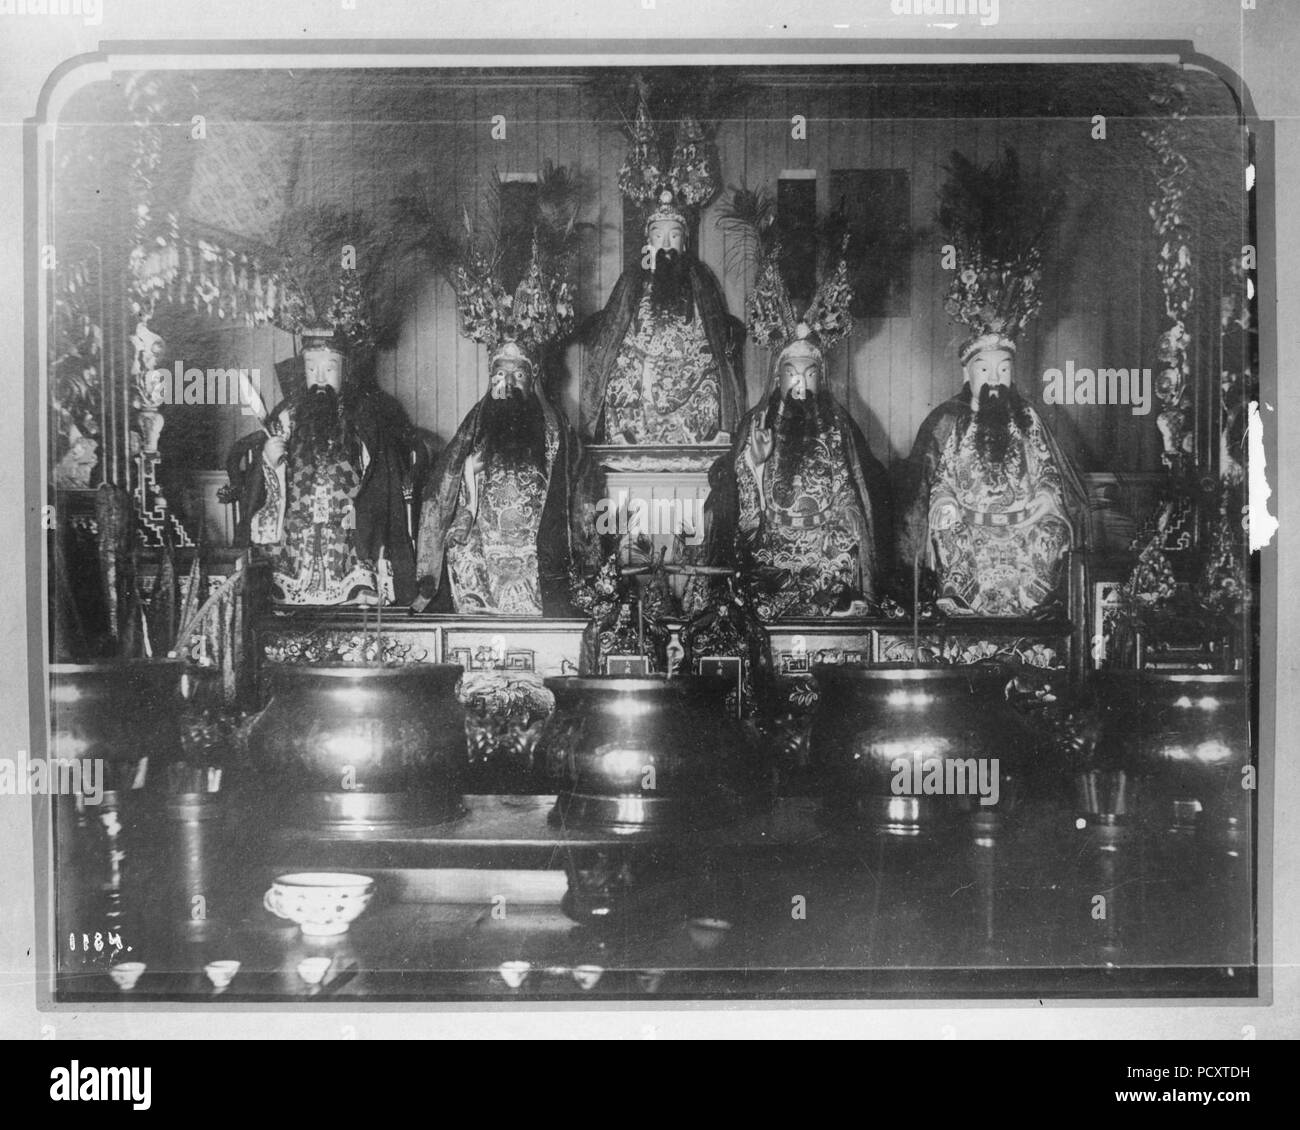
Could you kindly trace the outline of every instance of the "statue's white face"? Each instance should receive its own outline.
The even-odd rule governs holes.
[[[511,358],[503,358],[493,364],[490,374],[490,393],[493,399],[506,399],[515,388],[527,397],[531,389],[532,375],[531,367],[525,362]]]
[[[1010,352],[1000,349],[989,349],[975,354],[966,364],[964,368],[965,377],[970,384],[973,402],[977,405],[982,388],[986,386],[1010,387],[1013,374],[1013,359]]]
[[[648,245],[652,251],[656,252],[662,249],[671,249],[680,252],[685,249],[686,233],[684,228],[679,222],[668,220],[660,220],[651,224],[648,230]]]
[[[312,349],[304,352],[304,362],[307,387],[323,386],[330,387],[336,392],[340,391],[343,377],[343,356],[333,349]]]
[[[793,399],[802,400],[817,393],[822,375],[822,366],[820,360],[813,356],[803,356],[795,355],[782,360],[778,373],[779,387],[782,395],[789,394]]]

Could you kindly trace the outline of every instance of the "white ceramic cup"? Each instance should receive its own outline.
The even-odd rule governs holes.
[[[129,991],[133,989],[146,968],[146,963],[137,961],[119,962],[110,968],[109,973],[117,987],[123,991]]]
[[[575,981],[583,991],[589,991],[593,989],[603,976],[604,968],[597,965],[585,964],[573,968],[572,975]]]
[[[713,951],[724,942],[732,928],[732,924],[726,920],[715,918],[694,918],[688,924],[688,931],[692,944],[698,949],[705,952]]]
[[[229,985],[242,964],[237,960],[224,959],[211,962],[204,966],[204,972],[214,987],[218,989],[224,989]]]
[[[501,964],[498,969],[499,974],[510,988],[516,989],[522,986],[531,971],[531,964],[526,961],[506,961]]]
[[[346,873],[305,872],[282,875],[276,878],[264,897],[264,905],[269,912],[298,924],[304,935],[311,937],[335,936],[346,932],[351,924],[367,907],[374,893],[374,880],[368,876]]]
[[[332,962],[332,958],[325,956],[307,957],[297,964],[297,971],[300,977],[309,985],[317,985],[322,981]]]
[[[637,972],[637,981],[644,992],[651,994],[657,992],[666,974],[664,969],[651,969]]]

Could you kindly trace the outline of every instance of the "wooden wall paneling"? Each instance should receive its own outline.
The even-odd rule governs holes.
[[[909,387],[912,379],[911,333],[909,317],[890,316],[883,319],[890,398],[890,421],[891,449],[906,447],[920,421],[914,421]],[[900,114],[898,105],[891,99],[888,115],[877,127],[880,168],[908,170],[910,191],[913,154],[912,122]]]
[[[481,115],[496,103],[494,99],[472,86],[456,92],[455,98],[458,150],[455,173],[457,192],[457,210],[466,209],[477,230],[483,219],[480,213],[480,197],[484,177],[491,173],[492,163],[482,152],[490,127],[488,118]],[[454,408],[450,415],[441,410],[436,430],[445,441],[454,433],[455,421],[462,420],[479,398],[477,372],[481,346],[460,334],[454,303],[454,293],[447,287],[447,316],[456,330],[456,362],[453,381],[448,383],[456,390]]]
[[[938,283],[939,239],[933,220],[936,186],[935,169],[941,125],[931,118],[911,121],[911,226],[914,233],[923,232],[912,249],[912,285],[908,342],[908,368],[903,394],[906,398],[909,426],[903,434],[891,438],[891,448],[880,454],[891,461],[906,458],[918,429],[928,413],[935,366],[933,342],[937,339],[932,296]]]
[[[865,153],[854,145],[861,137],[861,127],[858,120],[859,108],[848,99],[843,91],[832,91],[825,95],[824,112],[824,127],[817,121],[817,132],[826,134],[828,155],[826,166],[818,169],[818,191],[817,212],[819,223],[839,204],[833,196],[831,183],[835,169],[864,167]],[[832,395],[867,429],[857,403],[856,376],[859,369],[856,359],[866,336],[864,324],[856,324],[851,334],[837,346],[827,359],[826,377]],[[874,439],[868,432],[868,442]]]
[[[1140,245],[1141,228],[1149,223],[1140,187],[1142,178],[1132,164],[1133,142],[1107,150],[1102,185],[1114,195],[1115,205],[1104,221],[1098,213],[1090,214],[1088,223],[1103,231],[1103,246],[1108,252],[1106,284],[1100,288],[1097,316],[1104,335],[1105,365],[1144,368],[1149,351],[1141,339],[1141,323],[1134,300],[1141,288],[1141,269],[1133,250]],[[1119,429],[1102,429],[1093,441],[1093,468],[1107,469],[1143,451],[1146,427],[1154,428],[1153,417],[1135,417],[1125,408],[1126,421],[1122,436]],[[1126,123],[1126,132],[1136,133],[1136,123]]]
[[[590,90],[581,90],[575,128],[575,155],[572,159],[590,171],[591,197],[588,218],[596,227],[584,290],[588,302],[587,313],[595,313],[603,309],[621,272],[624,209],[635,207],[622,198],[618,185],[618,173],[626,154],[627,141],[620,127],[613,123],[596,124],[599,108],[596,97]],[[574,383],[570,391],[576,424],[579,388]]]
[[[955,347],[963,331],[950,320],[945,309],[946,294],[951,280],[951,272],[943,266],[941,251],[947,237],[937,224],[940,187],[946,183],[952,153],[958,149],[960,139],[968,134],[968,122],[957,117],[953,91],[945,90],[939,97],[941,106],[946,103],[944,112],[934,120],[931,160],[935,188],[929,198],[917,201],[933,233],[929,240],[926,274],[931,283],[924,298],[932,331],[930,353],[930,380],[926,403],[913,406],[913,417],[923,422],[931,410],[959,391],[961,382]],[[910,451],[914,435],[905,440],[905,451]]]
[[[1159,373],[1156,339],[1165,324],[1163,300],[1155,270],[1159,241],[1147,210],[1153,191],[1149,150],[1144,142],[1129,147],[1133,163],[1131,174],[1127,179],[1133,187],[1134,197],[1132,239],[1129,250],[1133,307],[1129,315],[1137,336],[1134,353],[1142,367],[1152,367],[1153,384]],[[1163,443],[1156,425],[1157,408],[1154,404],[1151,414],[1142,418],[1137,432],[1139,448],[1137,461],[1127,463],[1127,469],[1158,471],[1162,466]],[[1149,125],[1151,120],[1145,118],[1138,126]],[[1147,515],[1139,514],[1140,522]]]
[[[1016,379],[1024,395],[1038,409],[1048,428],[1064,441],[1059,419],[1060,409],[1043,404],[1039,375],[1043,367],[1064,364],[1063,348],[1068,346],[1069,332],[1063,333],[1062,320],[1068,316],[1066,296],[1071,289],[1072,281],[1084,268],[1082,247],[1076,247],[1077,254],[1071,263],[1063,242],[1071,229],[1077,227],[1078,194],[1072,190],[1073,164],[1055,164],[1045,151],[1055,140],[1077,134],[1084,127],[1082,122],[1044,117],[1035,119],[1034,135],[1039,144],[1018,146],[1018,153],[1024,174],[1041,184],[1049,180],[1068,192],[1063,221],[1054,241],[1044,248],[1043,301],[1040,311],[1023,336],[1016,361]]]
[[[863,430],[873,451],[888,465],[890,458],[894,413],[903,390],[891,381],[893,327],[890,319],[875,317],[859,318],[851,344],[851,366],[846,376],[848,383],[842,395],[844,402]],[[889,167],[892,108],[886,92],[873,88],[847,91],[841,102],[844,140],[833,147],[828,163],[837,168],[875,170]],[[833,207],[839,203],[828,199],[828,206]]]
[[[618,174],[626,155],[627,139],[617,125],[610,123],[591,129],[597,143],[597,194],[599,202],[600,250],[597,267],[597,308],[603,308],[623,269],[622,244],[624,209],[633,210],[637,206],[622,197],[618,185]],[[589,112],[595,113],[594,98],[588,95]]]
[[[743,261],[733,247],[741,246],[741,239],[718,226],[717,217],[730,202],[733,188],[755,188],[746,177],[746,142],[748,126],[748,115],[744,106],[733,110],[731,116],[718,124],[715,139],[717,150],[721,190],[715,203],[701,224],[701,236],[708,232],[717,247],[716,260],[719,265],[718,277],[722,285],[728,311],[742,322],[746,322],[746,312],[753,269],[752,261]],[[750,349],[747,345],[742,358],[746,387],[743,391],[747,407],[752,381],[749,362]]]
[[[459,341],[453,295],[440,269],[435,265],[434,271],[424,279],[417,298],[429,347],[422,355],[428,360],[421,373],[417,425],[436,436],[439,444],[447,442],[460,420],[456,414]],[[454,223],[458,215],[461,192],[459,177],[460,126],[454,120],[458,108],[456,95],[449,91],[438,91],[424,101],[424,113],[430,125],[432,141],[424,157],[422,181],[436,223]]]
[[[424,269],[411,265],[397,281],[406,299],[408,313],[403,325],[403,336],[411,339],[405,373],[399,375],[397,395],[406,408],[410,417],[418,426],[428,413],[436,415],[437,340],[436,309],[430,274]],[[435,189],[428,172],[428,155],[439,152],[440,129],[425,101],[402,127],[411,158],[398,172],[394,191],[405,191],[416,184],[432,195]]]
[[[363,172],[357,183],[358,207],[377,224],[386,224],[392,213],[392,198],[400,191],[414,145],[412,122],[392,119],[384,120],[377,117],[360,123],[355,140],[362,158],[357,167]],[[396,347],[381,350],[376,360],[376,378],[381,388],[398,398],[410,413],[416,411],[416,384],[419,368],[418,349],[415,342],[421,313],[417,310],[408,310],[399,330]],[[382,285],[397,294],[405,281],[397,278],[398,264],[390,260],[379,266]],[[389,165],[386,159],[389,154],[403,154],[401,161]],[[377,175],[382,168],[386,175]]]
[[[1083,229],[1078,243],[1079,255],[1063,255],[1056,269],[1072,284],[1064,294],[1069,309],[1072,338],[1054,364],[1073,360],[1077,365],[1091,368],[1125,366],[1125,320],[1112,321],[1105,316],[1105,291],[1111,285],[1117,250],[1108,225],[1092,222],[1093,209],[1122,212],[1128,202],[1124,187],[1113,175],[1113,142],[1090,139],[1091,121],[1079,123],[1089,131],[1089,149],[1073,151],[1069,159],[1072,174],[1066,187],[1072,201],[1072,209]],[[1060,408],[1058,415],[1064,418],[1056,434],[1082,470],[1098,469],[1098,456],[1116,439],[1128,437],[1132,416],[1125,407],[1086,406]],[[1079,261],[1079,271],[1071,271],[1071,259]]]
[[[1027,167],[1058,178],[1068,190],[1076,223],[1090,193],[1107,193],[1102,224],[1085,220],[1077,245],[1060,248],[1061,261],[1050,265],[1043,314],[1022,345],[1019,374],[1025,392],[1041,405],[1042,369],[1072,359],[1078,364],[1155,367],[1154,341],[1162,320],[1154,274],[1154,239],[1145,210],[1148,188],[1144,146],[1095,151],[1086,118],[1015,120],[1016,107],[991,96],[985,109],[1013,116],[983,121],[964,115],[972,93],[935,87],[934,116],[916,117],[916,89],[857,86],[811,88],[784,82],[758,91],[717,133],[722,184],[774,190],[782,168],[812,167],[818,174],[823,211],[829,205],[831,167],[909,170],[913,227],[932,230],[914,249],[911,316],[866,323],[830,363],[830,385],[862,425],[873,448],[888,463],[906,454],[925,415],[960,386],[954,346],[963,333],[949,322],[942,306],[950,275],[939,266],[940,235],[933,221],[943,166],[954,147],[985,163],[1011,141]],[[601,226],[580,271],[580,310],[585,315],[603,306],[621,268],[621,203],[616,180],[626,143],[616,127],[592,128],[590,96],[578,88],[540,85],[514,88],[488,86],[441,90],[429,96],[425,122],[348,125],[339,119],[309,124],[297,202],[371,208],[385,204],[414,149],[433,193],[455,219],[462,201],[476,211],[478,194],[493,169],[530,173],[548,158],[591,175],[585,218]],[[417,296],[397,350],[381,360],[380,380],[404,402],[418,422],[446,440],[482,392],[485,357],[477,346],[459,337],[452,293],[442,282],[410,280]],[[1043,410],[1088,463],[1158,467],[1159,442],[1153,419],[1118,410],[1085,407]],[[730,311],[743,320],[753,268],[727,271],[727,237],[716,225],[717,204],[702,218],[699,253],[721,278]],[[756,403],[766,391],[769,359],[750,343],[745,357],[748,404]],[[574,415],[582,361],[581,350],[571,349],[561,403]],[[809,118],[809,139],[799,143],[789,137],[789,120],[797,112]],[[496,111],[507,114],[507,141],[490,140],[490,117]]]
[[[719,123],[716,136],[720,178],[723,188],[711,219],[705,222],[716,225],[716,215],[729,203],[733,188],[756,190],[759,186],[753,166],[751,145],[758,143],[753,116],[752,99],[746,99],[734,105],[730,117]],[[745,408],[752,404],[756,394],[753,374],[755,350],[748,336],[747,305],[755,266],[750,258],[738,256],[728,269],[732,246],[741,243],[738,237],[715,226],[719,243],[722,268],[719,274],[728,311],[746,325],[746,337],[740,360],[743,371],[742,397]]]
[[[587,116],[580,87],[566,86],[556,90],[553,128],[550,135],[551,155],[556,164],[568,168],[570,174],[582,178],[584,194],[578,218],[580,222],[598,224],[600,208],[598,185],[598,145],[592,137],[594,131]],[[596,309],[599,300],[593,282],[598,268],[599,236],[597,232],[592,238],[584,239],[575,269],[575,291],[576,317],[578,324]],[[565,351],[563,365],[569,377],[551,391],[568,417],[576,426],[578,397],[583,368],[583,349],[575,343]]]
[[[759,90],[745,102],[744,138],[745,142],[743,186],[753,192],[764,188],[774,199],[786,151],[781,128],[789,121],[785,116],[787,104],[784,92],[769,88]],[[744,361],[748,405],[756,405],[767,395],[771,360],[767,352],[747,338]],[[747,319],[746,304],[758,270],[758,262],[749,262],[744,270],[745,277],[740,287],[743,300],[730,311],[743,321]],[[810,128],[816,128],[810,120]]]

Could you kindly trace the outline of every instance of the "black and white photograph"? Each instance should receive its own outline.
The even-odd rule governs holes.
[[[1279,564],[1290,395],[1278,375],[1298,349],[1280,282],[1300,156],[1295,84],[1275,72],[1299,20],[1247,4],[1183,3],[1087,32],[1076,5],[889,0],[793,19],[733,10],[641,0],[578,35],[556,17],[535,35],[458,10],[455,37],[348,2],[293,37],[255,22],[181,32],[162,15],[111,29],[111,2],[35,5],[1,7],[7,31],[39,22],[54,63],[14,68],[15,330],[7,432],[16,569],[6,628],[13,737],[0,755],[0,792],[24,916],[21,966],[2,961],[19,1039],[142,1034],[153,1021],[345,1039],[426,1008],[442,1022],[590,1022],[589,1037],[687,1036],[672,1025],[714,1016],[727,1033],[798,1021],[847,1037],[862,1014],[921,1038],[1030,1035],[1021,1007],[1061,1034],[1175,1036],[1172,1009],[1212,1039],[1296,1035],[1292,809],[1287,576]],[[1255,90],[1246,41],[1267,67]]]

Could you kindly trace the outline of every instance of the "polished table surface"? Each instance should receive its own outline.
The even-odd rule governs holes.
[[[1025,799],[989,833],[959,815],[943,833],[919,842],[827,828],[812,797],[783,797],[769,810],[696,835],[622,835],[556,828],[547,821],[553,796],[467,796],[467,815],[447,824],[381,837],[268,830],[263,819],[232,804],[207,921],[183,923],[127,889],[118,924],[128,957],[149,965],[133,991],[120,991],[106,973],[109,952],[62,954],[58,996],[64,1001],[361,1001],[568,998],[1244,997],[1257,992],[1250,853],[1227,841],[1175,835],[1160,827],[1119,828],[1084,824],[1070,806],[1052,798]],[[262,896],[275,874],[302,869],[359,871],[375,877],[378,891],[368,910],[338,939],[310,940],[262,907]],[[560,910],[567,872],[602,860],[637,867],[637,888],[620,918],[600,928],[576,924]],[[133,849],[155,876],[173,864],[155,830]],[[240,960],[240,972],[225,991],[214,991],[201,969],[222,957]],[[324,986],[310,987],[296,973],[303,956],[332,957]],[[520,988],[509,988],[498,969],[507,961],[528,962],[531,972]],[[583,989],[572,973],[581,965],[603,970],[596,984]],[[690,922],[699,917],[725,919],[731,928],[717,932]]]

